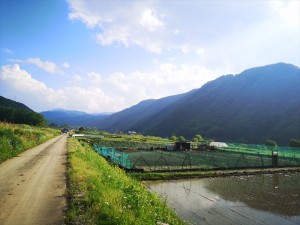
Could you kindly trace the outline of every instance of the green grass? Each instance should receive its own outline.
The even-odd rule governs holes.
[[[104,146],[113,148],[118,149],[150,149],[151,147],[158,148],[162,148],[167,146],[168,145],[172,145],[175,143],[174,142],[164,138],[152,136],[134,135],[127,135],[123,134],[121,135],[111,134],[100,132],[99,134],[103,135],[104,137],[105,138],[94,140],[91,141],[96,144],[100,147]]]
[[[261,169],[263,168],[255,169],[250,169],[228,170],[221,170],[199,171],[193,171],[171,172],[155,172],[133,173],[129,173],[128,175],[133,178],[141,181],[160,180],[175,180],[180,179],[203,178],[214,177],[235,176],[248,175],[261,174],[284,173],[289,173],[300,172],[300,167],[290,167],[288,168],[267,168]]]
[[[0,163],[19,154],[28,149],[38,145],[60,134],[61,131],[48,128],[36,127],[28,125],[13,124],[0,122]]]
[[[163,223],[172,224],[184,224],[178,217],[175,212],[171,210],[167,207],[166,203],[161,201],[158,197],[151,193],[138,181],[127,176],[125,172],[119,168],[111,165],[91,148],[88,144],[84,143],[72,138],[68,144],[68,160],[69,164],[68,173],[68,193],[69,205],[66,217],[67,224],[100,224],[111,225],[115,224],[124,225],[155,225]]]

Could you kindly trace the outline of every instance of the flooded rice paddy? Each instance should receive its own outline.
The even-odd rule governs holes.
[[[282,174],[262,175],[233,177],[215,178],[193,179],[189,180],[150,182],[147,185],[151,191],[155,192],[165,199],[165,197],[170,208],[174,208],[182,219],[190,222],[190,224],[211,224],[215,225],[232,224],[244,224],[246,225],[253,224],[291,225],[300,224],[300,173],[293,174]]]

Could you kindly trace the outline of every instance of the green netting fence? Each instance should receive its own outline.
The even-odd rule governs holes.
[[[246,144],[236,143],[225,143],[229,146],[225,148],[218,148],[225,151],[229,151],[240,152],[246,153],[253,154],[257,153],[265,155],[271,155],[273,151],[277,153],[279,157],[300,158],[300,148],[292,147],[267,146],[265,145]]]
[[[237,144],[227,144],[229,148],[219,148],[218,150],[208,151],[169,151],[155,150],[151,151],[137,150],[118,150],[104,146],[100,146],[95,143],[94,148],[97,152],[112,162],[126,169],[141,169],[147,171],[157,171],[166,170],[170,171],[175,170],[182,170],[201,169],[205,170],[216,169],[228,169],[272,167],[277,166],[281,167],[296,166],[300,166],[300,148],[287,148],[278,147],[272,149],[260,146],[244,145],[240,146]]]
[[[105,146],[109,148],[122,149],[122,150],[131,149],[138,149],[142,150],[159,149],[164,148],[168,145],[173,144],[170,142],[145,142],[133,141],[115,140],[100,140],[102,139],[93,142],[96,144],[98,145],[96,146]]]

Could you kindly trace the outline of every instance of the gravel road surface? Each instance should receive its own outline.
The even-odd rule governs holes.
[[[67,135],[61,135],[25,152],[14,158],[0,164],[0,225],[28,225],[63,224],[63,212],[66,206],[66,201],[65,197],[66,185],[65,175],[66,167]]]

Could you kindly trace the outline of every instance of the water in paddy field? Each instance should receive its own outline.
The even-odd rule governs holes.
[[[210,224],[214,225],[233,224],[258,225],[256,224],[289,225],[300,224],[300,173],[293,174],[279,174],[216,178],[192,179],[188,180],[157,182],[152,182],[146,183],[150,190],[157,193],[163,198],[167,198],[167,202],[170,208],[174,208],[182,219],[188,221],[192,224]]]

